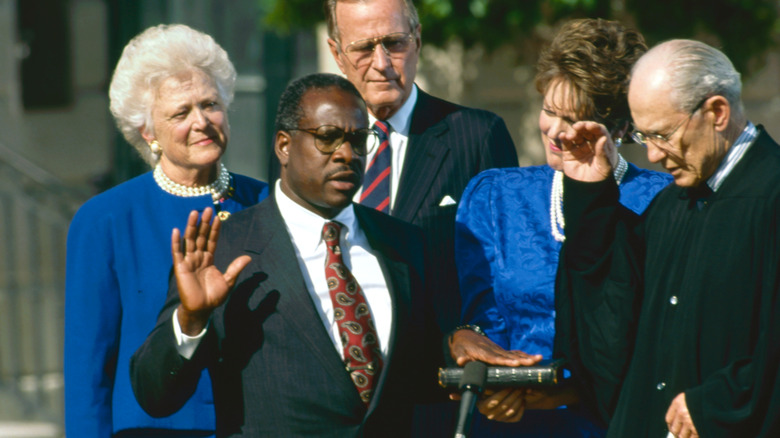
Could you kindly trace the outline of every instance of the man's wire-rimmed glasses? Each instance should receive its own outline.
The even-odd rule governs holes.
[[[415,38],[412,33],[404,32],[398,32],[355,41],[348,44],[343,50],[343,52],[349,61],[356,69],[360,69],[370,64],[373,58],[374,52],[377,46],[381,46],[387,56],[393,58],[397,58],[406,54]]]
[[[699,102],[690,112],[688,116],[670,132],[664,135],[655,133],[644,133],[636,129],[631,132],[631,138],[637,143],[646,147],[648,143],[649,143],[661,149],[666,150],[673,149],[670,139],[681,127],[689,122],[693,116],[703,105],[709,97],[706,97]]]
[[[316,128],[295,128],[285,130],[287,131],[300,131],[305,132],[313,136],[315,145],[320,151],[326,154],[331,154],[340,148],[345,141],[349,142],[353,152],[359,156],[365,156],[371,152],[377,142],[374,138],[376,135],[372,129],[366,128],[354,130],[349,132],[339,127],[331,125],[322,125]]]

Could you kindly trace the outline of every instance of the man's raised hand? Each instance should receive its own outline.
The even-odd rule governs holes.
[[[178,309],[178,319],[183,333],[193,336],[201,332],[207,323],[212,311],[224,302],[238,275],[251,260],[249,256],[238,257],[229,265],[224,274],[214,266],[214,257],[220,230],[220,220],[215,220],[212,225],[213,210],[209,207],[204,210],[200,219],[197,211],[191,211],[182,239],[178,229],[173,230],[171,238],[173,265],[181,303]]]

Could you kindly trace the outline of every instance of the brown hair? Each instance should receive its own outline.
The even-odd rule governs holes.
[[[594,120],[604,124],[610,131],[630,120],[630,113],[627,100],[628,84],[632,66],[647,49],[643,36],[639,32],[627,29],[619,22],[600,19],[579,19],[569,21],[562,26],[548,48],[542,52],[538,61],[535,84],[538,91],[544,94],[553,82],[561,79],[572,86],[572,106],[581,120]]]

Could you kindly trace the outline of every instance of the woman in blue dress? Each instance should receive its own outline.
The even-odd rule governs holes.
[[[535,86],[544,97],[539,119],[542,143],[545,148],[547,165],[519,168],[491,169],[481,173],[471,180],[460,202],[456,222],[456,258],[462,296],[462,318],[465,328],[455,332],[450,344],[453,357],[461,364],[470,359],[487,359],[472,352],[486,346],[506,358],[521,357],[524,365],[552,357],[555,321],[554,288],[559,252],[565,237],[562,209],[562,151],[558,136],[577,120],[596,120],[605,125],[618,143],[630,129],[630,114],[627,101],[628,76],[633,63],[647,50],[642,36],[616,22],[597,19],[582,19],[566,22],[539,60]],[[505,390],[490,394],[479,403],[480,414],[474,419],[473,436],[552,437],[601,437],[605,432],[578,403],[580,397],[572,385],[565,385],[552,391]],[[617,154],[612,158],[623,204],[638,213],[642,212],[657,193],[672,180],[668,175],[638,168]]]
[[[236,72],[225,51],[209,36],[182,25],[161,25],[147,29],[127,44],[115,70],[109,90],[111,111],[125,137],[154,169],[92,198],[79,209],[70,226],[67,243],[64,362],[66,435],[70,437],[126,437],[213,436],[215,417],[209,377],[205,372],[187,405],[169,418],[152,418],[140,408],[130,387],[129,358],[152,330],[167,295],[169,274],[172,266],[170,235],[173,227],[184,228],[189,212],[210,206],[216,210],[221,220],[264,199],[268,184],[228,172],[220,160],[230,138],[227,111],[233,97]]]

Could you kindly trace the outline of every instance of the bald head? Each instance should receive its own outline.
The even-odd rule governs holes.
[[[721,95],[727,99],[734,115],[742,116],[741,89],[741,78],[728,58],[720,51],[704,43],[693,40],[678,39],[668,41],[655,46],[639,59],[633,69],[630,90],[633,89],[634,94],[662,92],[668,95],[672,105],[679,111],[688,112],[692,110],[705,98],[715,95]]]
[[[672,40],[656,46],[640,58],[633,69],[629,87],[628,100],[635,129],[647,148],[649,162],[659,163],[672,174],[677,185],[685,187],[695,187],[707,180],[714,172],[746,124],[741,102],[741,85],[740,76],[726,56],[718,50],[698,41],[686,40]]]

